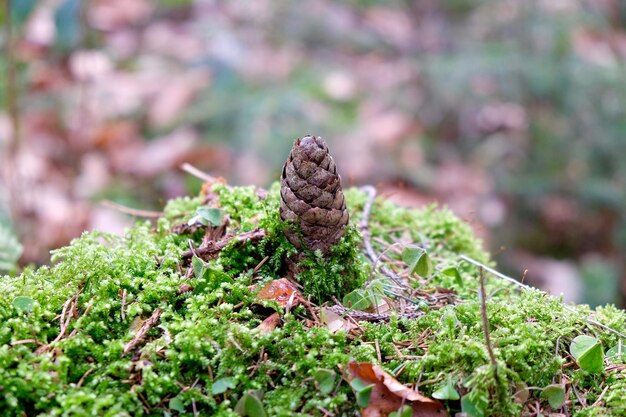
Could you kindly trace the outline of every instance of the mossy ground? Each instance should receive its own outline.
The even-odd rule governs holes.
[[[189,219],[201,204],[200,197],[172,200],[155,226],[142,221],[121,237],[96,232],[88,233],[53,254],[53,266],[26,270],[20,276],[0,278],[0,409],[5,416],[160,415],[205,415],[234,416],[237,402],[250,389],[263,393],[262,404],[267,415],[349,415],[357,409],[351,388],[340,380],[338,366],[353,360],[378,363],[404,383],[416,384],[428,396],[449,381],[482,415],[518,415],[529,410],[514,399],[522,384],[530,388],[531,399],[545,410],[551,410],[537,388],[564,382],[569,402],[563,412],[579,415],[626,415],[626,380],[619,362],[594,375],[579,369],[567,352],[572,339],[581,334],[594,335],[607,350],[618,342],[616,335],[584,321],[588,315],[620,332],[626,331],[626,313],[610,306],[591,313],[584,305],[568,311],[560,300],[537,291],[522,291],[496,278],[488,277],[488,315],[491,338],[498,365],[496,375],[490,365],[481,324],[477,267],[459,259],[462,254],[488,264],[490,259],[468,227],[448,211],[430,207],[417,211],[400,208],[378,198],[370,217],[370,230],[378,251],[401,240],[413,242],[426,249],[436,268],[457,266],[462,280],[441,273],[422,283],[424,289],[448,288],[456,292],[458,302],[438,309],[426,306],[423,317],[408,320],[393,314],[388,323],[362,323],[359,333],[332,332],[324,325],[311,325],[306,308],[301,305],[287,312],[274,302],[258,300],[254,284],[283,276],[285,257],[296,250],[284,239],[278,215],[278,188],[273,186],[266,199],[260,199],[252,187],[229,188],[215,185],[219,205],[230,218],[230,230],[236,234],[261,227],[268,233],[262,241],[240,245],[233,243],[188,278],[180,255],[189,248],[189,239],[200,245],[202,232],[172,233],[173,226]],[[328,262],[312,253],[301,277],[305,293],[322,300],[333,294],[338,296],[381,279],[361,252],[359,231],[351,225],[346,237],[338,246]],[[157,308],[161,312],[158,325],[151,328],[137,350],[124,354],[124,347]],[[353,225],[357,223],[367,195],[353,188],[346,193]],[[337,372],[336,387],[330,394],[322,393],[313,375],[322,368]],[[281,324],[267,333],[256,327],[276,309],[281,315]],[[450,414],[460,410],[460,401],[447,401]],[[68,325],[60,335],[63,319]]]

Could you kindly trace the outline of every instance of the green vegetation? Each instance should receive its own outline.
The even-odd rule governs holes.
[[[191,240],[200,247],[205,227],[174,228],[194,217],[202,204],[202,198],[183,198],[171,201],[155,226],[142,221],[121,237],[95,232],[87,233],[54,253],[52,266],[0,278],[0,408],[6,416],[157,415],[250,415],[324,415],[323,409],[338,415],[351,415],[370,399],[359,390],[358,400],[348,382],[340,380],[340,368],[352,360],[377,363],[404,383],[417,385],[422,393],[443,399],[451,414],[461,409],[473,415],[519,415],[528,396],[547,412],[565,406],[577,415],[626,415],[624,361],[616,335],[586,321],[587,315],[620,332],[626,331],[626,313],[613,307],[568,309],[560,300],[535,290],[523,291],[494,277],[487,277],[487,312],[496,365],[491,366],[481,325],[477,267],[460,259],[463,254],[486,264],[490,261],[469,227],[445,209],[429,207],[419,211],[403,209],[378,198],[368,219],[374,248],[396,260],[398,273],[402,272],[402,246],[417,247],[429,257],[413,256],[410,269],[429,276],[408,275],[410,285],[420,286],[422,317],[407,319],[400,310],[388,314],[388,321],[359,322],[359,329],[333,331],[315,319],[305,305],[284,308],[274,300],[261,300],[255,295],[266,282],[286,275],[285,257],[295,250],[284,237],[278,215],[278,186],[273,187],[261,198],[253,187],[230,188],[216,184],[211,205],[220,208],[228,220],[227,233],[239,234],[259,228],[266,230],[262,241],[232,242],[213,259],[193,258],[189,266],[181,259]],[[326,300],[332,293],[340,298],[356,287],[388,297],[388,280],[362,256],[358,224],[367,195],[353,188],[346,193],[353,224],[328,261],[312,253],[302,264],[303,295]],[[452,302],[435,302],[427,295],[442,294],[442,288],[453,290]],[[274,312],[279,312],[280,324],[267,330],[258,326]],[[220,222],[216,211],[205,212],[213,224]]]

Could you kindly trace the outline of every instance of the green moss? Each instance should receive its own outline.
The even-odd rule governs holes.
[[[590,404],[600,400],[594,407],[582,407],[570,388],[571,411],[580,416],[625,415],[626,379],[617,369],[592,376],[576,368],[567,352],[572,339],[582,333],[596,336],[607,350],[618,342],[616,335],[584,322],[591,311],[583,305],[568,311],[560,300],[536,291],[521,291],[488,276],[487,316],[498,370],[491,368],[482,331],[477,291],[477,268],[459,258],[463,254],[489,264],[489,258],[469,227],[447,210],[430,206],[420,210],[407,210],[377,199],[369,223],[376,251],[400,260],[394,246],[399,241],[417,244],[427,251],[438,271],[445,266],[457,266],[463,281],[437,272],[420,290],[433,291],[440,287],[455,289],[459,302],[439,309],[426,308],[422,317],[410,320],[393,315],[388,323],[360,323],[362,331],[356,338],[342,331],[333,334],[324,326],[310,326],[308,310],[300,305],[288,313],[276,303],[256,299],[258,284],[286,275],[285,259],[297,251],[283,236],[283,225],[278,216],[278,185],[261,199],[251,187],[229,188],[221,185],[214,187],[218,204],[230,218],[229,232],[234,234],[261,228],[267,232],[262,241],[228,245],[216,258],[200,265],[191,278],[186,278],[180,255],[189,248],[189,238],[199,247],[203,233],[175,234],[171,227],[188,221],[202,202],[198,197],[170,200],[155,228],[141,221],[122,237],[97,232],[87,233],[53,254],[53,266],[25,270],[20,276],[0,278],[0,408],[5,416],[105,415],[109,416],[192,415],[194,408],[202,415],[235,416],[234,407],[246,392],[257,389],[263,393],[262,403],[268,415],[322,415],[322,408],[338,415],[351,415],[357,407],[349,385],[338,380],[331,394],[320,394],[313,377],[320,368],[335,371],[350,360],[378,362],[405,383],[416,384],[429,395],[450,378],[461,395],[485,406],[486,415],[519,415],[522,406],[512,400],[518,383],[539,388],[565,379]],[[321,300],[385,280],[363,257],[357,226],[367,195],[353,188],[345,193],[353,219],[344,239],[335,247],[329,260],[312,253],[301,263],[299,277],[304,293]],[[610,306],[595,310],[595,319],[623,333],[626,326],[626,313]],[[159,323],[148,331],[139,351],[123,352],[126,345],[156,308],[161,312]],[[265,334],[258,327],[275,309],[281,316],[281,324]],[[17,296],[32,300],[25,309],[14,304]],[[445,403],[452,413],[461,410],[458,400]],[[546,406],[535,388],[530,395]],[[66,320],[67,328],[61,334],[61,319]],[[185,283],[190,291],[180,291]]]

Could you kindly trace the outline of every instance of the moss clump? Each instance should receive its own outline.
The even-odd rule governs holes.
[[[514,401],[519,386],[541,387],[562,381],[565,385],[569,411],[581,416],[625,415],[626,380],[621,359],[607,359],[608,369],[593,375],[579,369],[567,352],[572,339],[582,333],[597,337],[606,350],[618,344],[617,336],[601,328],[589,326],[584,318],[593,313],[597,320],[624,333],[626,313],[611,306],[592,312],[583,306],[567,310],[560,300],[536,291],[519,291],[495,279],[488,279],[489,302],[487,306],[492,343],[498,364],[496,374],[490,366],[480,321],[480,304],[476,298],[477,268],[459,258],[464,254],[487,264],[490,260],[469,228],[448,211],[430,207],[418,211],[403,209],[378,199],[370,217],[371,238],[379,252],[400,240],[416,243],[428,252],[437,270],[454,265],[462,279],[437,273],[419,289],[426,295],[440,287],[454,289],[460,302],[437,309],[427,307],[421,318],[407,319],[396,313],[385,323],[361,323],[357,335],[341,330],[333,334],[325,325],[312,325],[309,311],[301,305],[287,311],[274,302],[260,301],[255,294],[261,283],[285,275],[284,258],[296,251],[284,237],[278,214],[278,189],[275,185],[263,199],[251,187],[215,186],[216,202],[230,219],[229,231],[236,234],[261,228],[267,232],[261,242],[232,243],[205,263],[196,258],[189,278],[181,257],[192,239],[197,247],[201,242],[202,232],[172,233],[173,226],[188,220],[202,203],[200,197],[171,200],[156,227],[142,221],[121,237],[96,232],[88,233],[53,254],[53,266],[25,270],[20,276],[0,278],[0,409],[5,416],[104,415],[108,416],[177,415],[206,415],[235,416],[236,403],[248,392],[263,393],[261,403],[268,415],[323,415],[322,409],[338,415],[352,415],[357,408],[354,395],[346,382],[340,382],[338,367],[351,359],[378,363],[404,383],[416,384],[428,396],[448,382],[483,415],[519,415],[525,405]],[[319,299],[384,280],[361,255],[359,233],[353,225],[327,262],[313,253],[301,264],[304,291]],[[345,193],[354,224],[358,221],[367,196],[354,188]],[[320,370],[334,371],[336,388],[323,394],[314,377]],[[124,351],[155,311],[158,318],[132,350]],[[280,314],[281,324],[267,332],[258,326],[275,310]],[[538,401],[546,411],[550,407],[537,389],[530,392],[532,402]],[[445,402],[451,413],[462,409],[459,401]],[[586,398],[586,407],[578,398]]]

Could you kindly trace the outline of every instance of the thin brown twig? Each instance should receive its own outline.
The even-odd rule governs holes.
[[[389,313],[372,313],[356,310],[352,310],[339,304],[323,308],[341,316],[346,317],[355,321],[382,322],[388,322],[394,314],[399,318],[414,319],[424,315],[423,311],[416,310],[404,312],[397,312],[393,311]],[[313,310],[319,312],[320,308],[319,306]]]
[[[127,354],[127,353],[136,349],[136,348],[143,340],[148,331],[158,323],[161,314],[161,310],[157,307],[153,312],[151,316],[144,322],[131,341],[126,344],[123,350],[123,354]]]
[[[369,220],[374,201],[376,197],[377,192],[375,187],[369,185],[360,188],[369,195],[363,209],[360,227],[366,254],[373,266],[375,268],[379,258],[373,248],[371,241],[371,235],[369,229]],[[382,273],[391,279],[399,285],[401,285],[402,281],[401,277],[383,265],[378,268]]]
[[[96,370],[93,368],[89,368],[81,377],[77,383],[76,387],[78,388],[79,387],[84,383],[84,381],[88,375],[94,372]]]
[[[126,317],[126,305],[127,289],[123,289],[122,293],[121,308],[121,320],[124,321]]]
[[[256,229],[234,236],[228,236],[216,242],[208,242],[205,246],[201,246],[192,251],[191,249],[182,254],[182,258],[184,261],[188,261],[194,256],[202,257],[206,256],[210,258],[218,253],[222,250],[229,244],[232,242],[242,243],[250,241],[257,241],[263,239],[266,235],[265,229]]]
[[[35,354],[41,354],[48,351],[53,343],[60,341],[64,338],[71,321],[72,317],[78,317],[77,306],[78,299],[83,289],[79,289],[73,296],[64,303],[61,314],[59,317],[60,327],[59,333],[55,339],[48,344],[43,344],[36,350]],[[94,298],[92,297],[83,315],[86,315],[92,308]],[[72,337],[77,333],[77,329],[74,329],[67,337]]]
[[[216,178],[204,172],[192,165],[188,163],[183,163],[180,167],[180,169],[186,172],[191,175],[196,177],[206,182],[215,182]]]
[[[335,415],[335,414],[318,405],[316,405],[316,408],[322,412],[325,416],[334,417]]]
[[[488,352],[491,364],[494,368],[498,365],[493,351],[490,339],[489,330],[488,318],[487,314],[486,301],[486,295],[484,283],[485,280],[484,275],[484,268],[479,268],[480,276],[480,307],[483,331]]]
[[[123,213],[138,217],[153,218],[157,218],[162,217],[164,213],[162,212],[147,210],[138,209],[127,207],[109,200],[103,200],[100,204],[105,207],[113,209]]]
[[[598,398],[591,406],[592,408],[595,407],[599,406],[604,397],[610,386],[610,385],[607,384],[607,385],[603,390]]]
[[[22,339],[24,340],[19,340],[10,342],[10,346],[14,346],[18,345],[25,344],[33,343],[38,345],[41,346],[44,344],[35,339]]]

